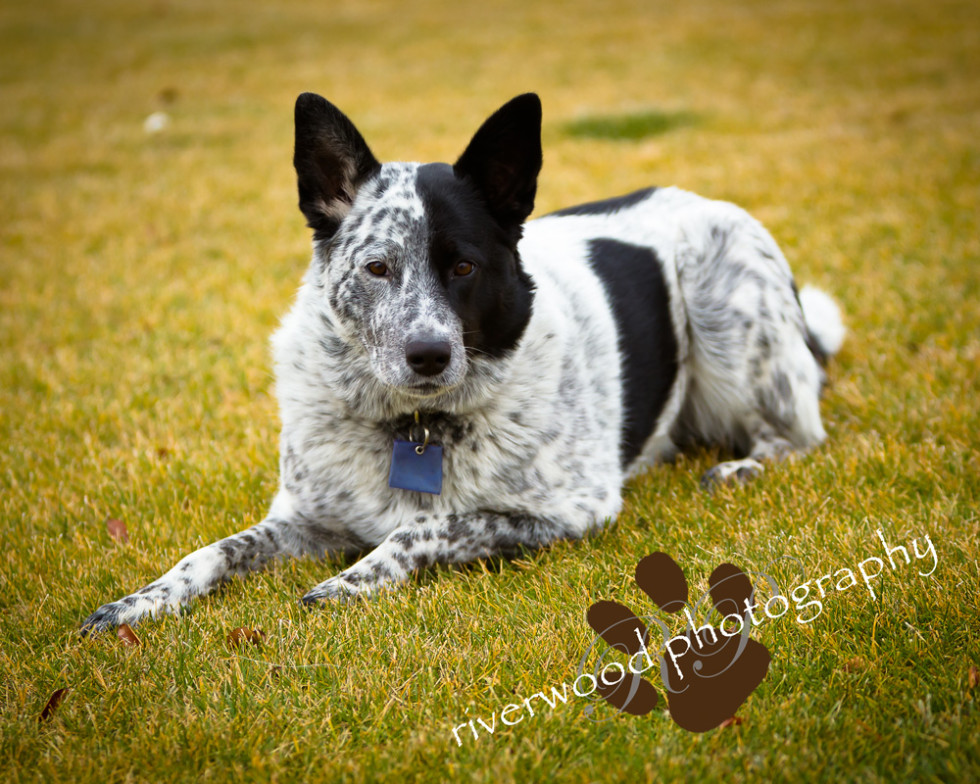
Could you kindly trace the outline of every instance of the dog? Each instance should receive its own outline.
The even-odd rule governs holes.
[[[306,92],[295,103],[295,159],[300,209],[313,233],[313,256],[294,304],[273,338],[277,392],[282,418],[279,488],[264,521],[188,555],[163,576],[131,595],[100,607],[82,623],[87,633],[174,610],[226,580],[288,557],[368,553],[302,598],[308,604],[365,596],[406,582],[414,571],[439,563],[457,564],[582,536],[618,516],[624,480],[694,444],[717,445],[735,456],[706,472],[704,485],[748,480],[763,471],[763,463],[808,450],[826,438],[818,407],[826,360],[839,349],[844,333],[838,308],[829,296],[811,287],[798,293],[787,262],[770,234],[742,209],[669,186],[565,209],[525,223],[533,209],[542,158],[540,98],[531,93],[516,97],[485,120],[455,164],[379,163],[352,122],[326,99]]]

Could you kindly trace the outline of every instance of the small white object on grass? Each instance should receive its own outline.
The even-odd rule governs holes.
[[[152,134],[159,133],[169,125],[170,119],[169,115],[161,111],[157,111],[147,116],[144,122],[144,132]]]

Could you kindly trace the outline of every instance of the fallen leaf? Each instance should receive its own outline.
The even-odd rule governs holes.
[[[843,668],[845,672],[860,672],[866,669],[867,666],[865,661],[862,657],[856,656],[844,663]]]
[[[120,520],[115,518],[107,518],[105,524],[110,536],[114,541],[124,544],[129,542],[128,530],[126,524]]]
[[[975,664],[970,666],[968,674],[968,680],[969,688],[972,689],[976,687],[980,681],[980,671]]]
[[[134,647],[139,647],[143,644],[140,639],[128,624],[121,624],[117,630],[117,635],[124,645]]]
[[[733,716],[723,721],[718,727],[720,729],[728,728],[728,727],[741,725],[745,722],[741,717]]]
[[[265,634],[259,629],[254,630],[247,627],[238,627],[228,634],[228,644],[232,647],[237,647],[243,643],[249,643],[253,645],[259,645],[265,637]]]
[[[38,718],[39,723],[43,723],[51,718],[68,691],[67,686],[54,691]]]

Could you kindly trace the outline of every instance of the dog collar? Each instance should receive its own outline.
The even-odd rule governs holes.
[[[441,493],[443,466],[443,449],[441,445],[430,443],[430,431],[421,421],[420,414],[417,409],[414,413],[415,423],[409,431],[409,441],[394,439],[388,483],[388,487],[437,495]],[[417,435],[421,435],[421,440],[414,440]]]

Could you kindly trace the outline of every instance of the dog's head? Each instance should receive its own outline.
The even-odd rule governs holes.
[[[532,210],[542,158],[540,137],[541,106],[536,94],[519,95],[484,122],[455,164],[379,164],[351,120],[321,97],[307,92],[297,99],[294,165],[298,176],[299,205],[314,233],[315,254],[312,275],[328,319],[347,343],[364,347],[373,375],[393,393],[413,398],[437,397],[462,384],[473,363],[503,357],[515,348],[531,316],[533,284],[522,268],[517,249],[523,223]]]

